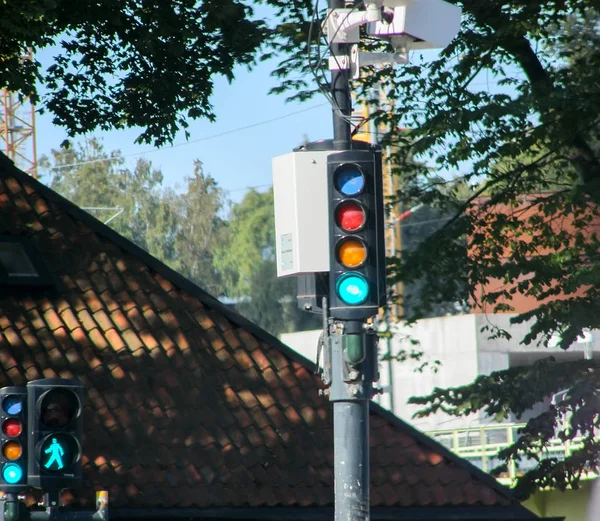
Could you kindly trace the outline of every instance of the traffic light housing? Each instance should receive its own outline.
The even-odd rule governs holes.
[[[384,215],[381,161],[381,152],[376,149],[363,150],[349,150],[328,155],[328,184],[330,236],[329,249],[330,253],[329,302],[330,317],[343,320],[362,320],[374,316],[386,301],[385,271]]]
[[[28,441],[29,446],[28,463],[28,485],[36,487],[40,487],[47,491],[56,491],[76,485],[81,478],[82,432],[82,419],[83,387],[81,381],[74,379],[42,379],[27,383],[28,399],[28,422],[29,426]]]
[[[0,433],[1,443],[0,459],[1,463],[0,472],[0,490],[9,493],[17,493],[27,488],[27,393],[26,388],[9,386],[0,389],[0,415],[1,429]]]

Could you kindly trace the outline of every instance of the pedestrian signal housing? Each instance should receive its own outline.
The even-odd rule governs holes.
[[[81,381],[74,379],[43,379],[27,383],[28,399],[28,421],[30,426],[28,439],[30,450],[28,458],[28,484],[46,490],[58,490],[72,486],[81,479],[82,431],[82,409],[83,387]]]
[[[386,295],[385,286],[385,257],[383,195],[380,150],[351,150],[330,154],[327,159],[328,169],[329,225],[330,280],[329,296],[330,316],[341,320],[360,320],[375,316],[380,306],[385,304]]]
[[[1,440],[0,457],[0,490],[9,493],[17,493],[27,487],[27,392],[25,387],[10,387],[0,388],[0,415],[1,429],[0,436]]]

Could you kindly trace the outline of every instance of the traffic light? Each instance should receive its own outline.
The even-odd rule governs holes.
[[[1,451],[0,490],[9,493],[15,493],[27,488],[27,427],[26,420],[27,390],[22,387],[5,387],[0,389]]]
[[[329,305],[331,317],[344,320],[362,320],[376,315],[379,307],[385,304],[386,297],[385,284],[385,255],[383,198],[381,163],[381,151],[372,150],[351,150],[329,154],[328,159],[328,181],[330,236],[329,248],[330,252]]]
[[[55,491],[75,485],[81,479],[82,429],[82,409],[83,387],[81,381],[74,379],[42,379],[27,383],[28,399],[28,419],[29,429],[28,442],[30,450],[28,457],[28,484],[32,486]]]

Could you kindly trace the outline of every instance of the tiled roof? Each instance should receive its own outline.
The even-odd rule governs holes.
[[[80,378],[85,384],[84,486],[78,497],[83,504],[92,505],[92,490],[109,489],[111,507],[166,508],[332,506],[333,500],[332,405],[318,393],[321,381],[313,373],[314,367],[278,341],[35,180],[19,171],[0,153],[0,235],[26,238],[45,261],[55,285],[49,288],[15,290],[0,286],[0,386],[24,385],[26,381],[46,377]],[[395,417],[373,405],[371,416],[371,507],[483,507],[516,508],[524,516],[526,512],[510,496],[508,490]]]

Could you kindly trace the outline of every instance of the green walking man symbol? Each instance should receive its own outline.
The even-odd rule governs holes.
[[[44,465],[45,468],[50,469],[53,464],[56,464],[58,470],[62,469],[64,465],[63,462],[62,457],[64,454],[64,450],[56,438],[52,438],[52,442],[48,448],[43,452],[46,454],[50,454],[48,461]]]

